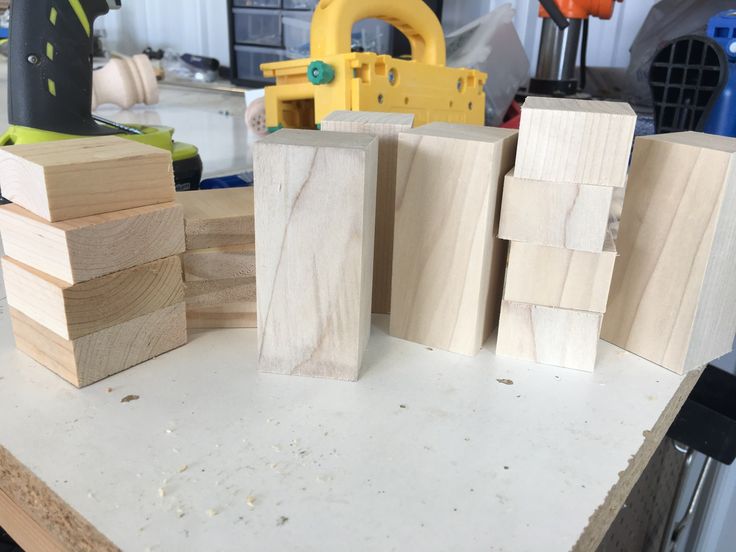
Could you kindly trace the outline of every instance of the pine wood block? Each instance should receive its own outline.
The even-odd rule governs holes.
[[[357,381],[370,331],[378,145],[378,139],[369,135],[295,130],[280,131],[257,143],[254,150],[256,225],[256,248],[259,369],[266,372]]]
[[[255,244],[248,245],[236,245],[187,251],[182,256],[182,261],[184,273],[184,280],[188,282],[204,280],[216,280],[247,277],[255,276]]]
[[[483,127],[434,123],[399,135],[399,148],[390,335],[429,346],[467,355],[475,355],[494,328],[501,299],[507,247],[505,243],[497,239],[503,177],[513,165],[517,136],[516,131]]]
[[[17,348],[45,367],[79,388],[89,385],[186,344],[187,339],[185,310],[184,303],[179,303],[70,341],[65,339],[16,309],[9,309]]]
[[[592,372],[596,361],[602,314],[590,312],[555,308],[507,301],[502,302],[496,353],[499,355],[539,363]]]
[[[570,183],[555,183],[517,178],[514,171],[510,171],[505,180],[499,230],[499,237],[506,240],[523,242],[584,251],[601,252],[605,242],[613,193],[613,188],[609,187]]]
[[[254,276],[214,280],[206,280],[185,282],[185,297],[188,308],[197,307],[211,307],[238,302],[252,302],[256,300],[256,281]]]
[[[628,103],[541,97],[528,97],[523,105],[519,133],[519,143],[516,161],[516,174],[518,178],[614,187],[624,187],[637,116]]]
[[[736,139],[688,132],[637,139],[617,243],[620,255],[614,271],[611,295],[601,335],[610,342],[678,373],[698,368],[730,351],[736,329],[736,219],[733,208],[736,203]]]
[[[540,305],[544,306],[605,313],[617,253],[613,239],[609,233],[603,253],[595,253],[529,244],[520,242],[511,242],[504,291],[504,299],[508,301]]]
[[[73,340],[128,321],[184,301],[180,261],[177,255],[118,272],[96,279],[71,285],[12,259],[8,257],[1,259],[8,304],[57,334],[64,339]]]
[[[366,133],[379,137],[379,152],[377,186],[376,219],[373,273],[372,312],[387,315],[390,311],[396,187],[396,173],[398,149],[398,133],[412,129],[414,122],[414,115],[409,114],[343,111],[335,111],[321,121],[321,131],[333,131]]]
[[[48,222],[17,205],[11,204],[0,207],[0,227],[5,253],[10,257],[36,269],[71,284],[89,280],[163,258],[179,254],[184,251],[184,229],[182,208],[174,203],[166,203],[52,223]]]
[[[233,245],[250,244],[255,243],[254,228],[254,192],[252,187],[192,191],[176,193],[176,200],[184,209],[186,240],[186,250],[203,249]]]
[[[239,302],[230,303],[208,307],[193,307],[187,306],[187,324],[189,329],[241,328],[257,328],[257,309],[255,301],[241,301]]]
[[[4,197],[48,221],[55,222],[173,201],[175,190],[171,154],[165,150],[115,136],[106,136],[23,145],[0,148],[0,188]]]

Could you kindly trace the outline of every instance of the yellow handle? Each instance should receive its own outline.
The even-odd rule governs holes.
[[[411,45],[413,59],[431,65],[444,66],[446,61],[446,47],[442,27],[434,12],[421,0],[321,0],[315,11],[311,26],[311,57],[315,58],[351,52],[352,43],[352,29],[354,24],[364,19],[375,18],[388,22],[400,30],[408,39]]]

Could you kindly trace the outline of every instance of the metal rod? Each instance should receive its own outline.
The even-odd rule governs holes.
[[[566,81],[575,80],[575,72],[582,25],[582,19],[570,19],[568,28],[560,29],[552,19],[544,19],[539,52],[539,58],[536,75],[537,80]]]

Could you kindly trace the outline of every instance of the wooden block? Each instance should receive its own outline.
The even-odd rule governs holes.
[[[151,359],[186,344],[187,338],[185,308],[183,302],[70,341],[66,340],[16,309],[9,309],[17,348],[70,383],[81,388]]]
[[[499,230],[499,237],[506,240],[523,242],[584,251],[599,252],[603,250],[606,237],[613,192],[614,188],[571,183],[555,183],[517,178],[512,170],[505,180]]]
[[[171,154],[165,150],[115,136],[56,141],[0,148],[0,188],[4,197],[50,222],[55,222],[173,201],[175,190]]]
[[[617,255],[614,241],[609,233],[603,253],[595,253],[529,244],[520,242],[511,242],[504,291],[504,300],[560,308],[605,313],[613,271]]]
[[[519,143],[515,169],[517,178],[618,187],[624,187],[637,116],[628,103],[544,97],[528,97],[523,106],[519,134]]]
[[[517,137],[516,131],[492,128],[434,123],[399,135],[399,150],[390,335],[437,348],[468,355],[476,354],[494,328],[501,299],[507,245],[496,238],[503,177],[513,164]]]
[[[620,255],[614,273],[610,298],[602,335],[608,341],[678,373],[698,368],[730,351],[736,329],[736,221],[733,208],[736,203],[736,139],[693,133],[679,133],[637,139],[617,243]]]
[[[252,277],[244,277],[215,280],[189,281],[185,283],[185,297],[188,308],[197,307],[212,307],[237,302],[252,302],[256,300],[256,278]]]
[[[253,187],[241,188],[202,190],[176,193],[176,201],[184,207],[186,246],[188,250],[202,249],[232,245],[255,243],[254,228],[254,214]]]
[[[409,114],[342,111],[335,111],[321,121],[321,131],[353,132],[370,134],[379,137],[379,152],[377,186],[376,217],[373,272],[372,313],[388,314],[390,310],[396,186],[396,175],[398,144],[398,133],[412,129],[414,122],[414,116]]]
[[[11,204],[0,207],[0,227],[5,253],[10,257],[47,274],[69,283],[79,283],[159,259],[179,254],[184,251],[184,229],[182,208],[174,203],[165,203],[53,223],[48,222],[16,205]]]
[[[1,259],[8,304],[65,339],[73,340],[128,321],[184,301],[180,259],[175,256],[135,267],[92,280],[71,285],[7,257]]]
[[[563,309],[503,301],[501,308],[496,354],[500,355],[545,364],[586,371],[593,371],[596,359],[602,315],[598,313]]]
[[[257,328],[257,309],[255,301],[250,302],[244,301],[225,304],[209,307],[187,307],[187,325],[189,329],[241,328]]]
[[[357,380],[370,331],[378,140],[370,135],[294,130],[280,131],[257,143],[254,150],[255,177],[257,289],[259,353],[259,369],[266,372],[350,380]]]
[[[185,281],[189,282],[203,280],[217,280],[255,276],[255,244],[248,245],[236,245],[188,251],[182,255],[182,261]]]

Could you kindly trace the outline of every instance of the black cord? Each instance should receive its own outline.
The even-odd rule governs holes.
[[[587,18],[583,20],[580,66],[580,90],[582,91],[586,88],[587,72],[587,53],[588,41],[589,19]]]

